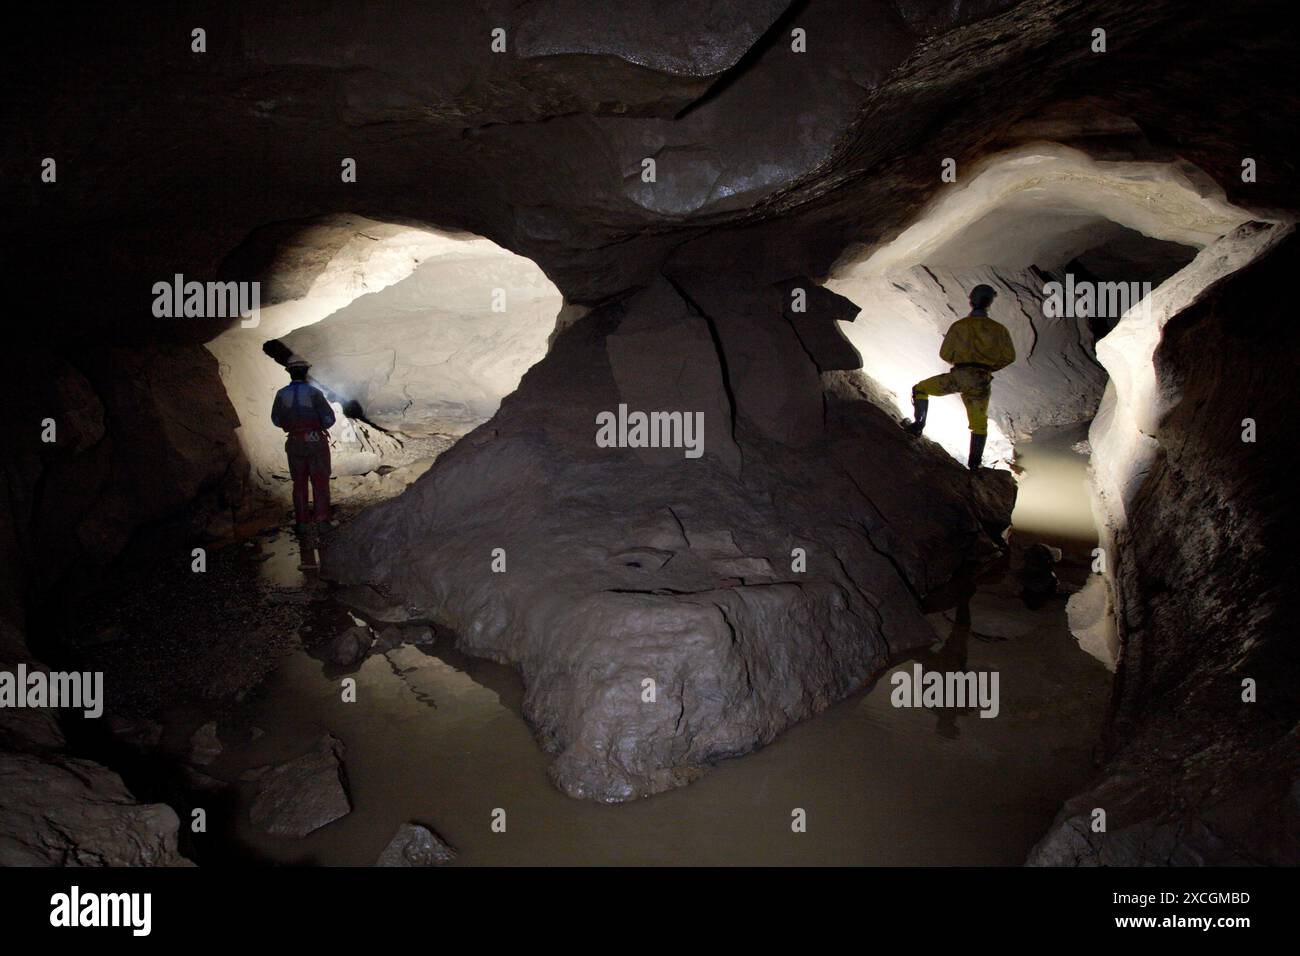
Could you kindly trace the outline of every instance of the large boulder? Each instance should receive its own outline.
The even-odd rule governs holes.
[[[159,804],[142,805],[135,800],[117,774],[90,761],[58,755],[41,755],[0,752],[0,866],[168,866],[189,865],[177,849],[179,820],[172,808]]]
[[[342,758],[345,747],[335,738],[327,736],[318,741],[311,751],[290,761],[264,770],[257,776],[257,791],[249,810],[250,818],[255,825],[267,833],[278,836],[303,837],[350,813],[352,808],[344,784]]]
[[[366,656],[374,642],[374,636],[366,625],[355,625],[344,630],[322,646],[318,652],[323,659],[332,664],[342,667],[352,667],[360,663]]]
[[[727,279],[715,276],[688,276],[681,281],[690,296],[709,317],[726,372],[727,384],[740,422],[759,431],[766,438],[791,447],[805,446],[821,438],[823,405],[818,366],[801,345],[800,339],[784,316],[780,290],[772,285],[757,285],[748,277],[742,275]]]
[[[631,299],[616,330],[605,338],[607,364],[617,389],[617,401],[631,412],[673,411],[684,416],[703,415],[703,445],[711,459],[738,470],[741,455],[733,437],[732,407],[727,396],[722,367],[712,337],[709,320],[683,298],[670,282],[661,278]],[[684,452],[675,448],[639,447],[633,453],[646,463],[665,464],[680,462]]]
[[[861,369],[863,365],[862,356],[844,335],[837,322],[854,322],[862,307],[806,277],[799,277],[777,284],[782,296],[783,313],[794,329],[804,350],[816,365],[820,372]]]
[[[326,558],[326,572],[346,582],[375,584],[455,633],[458,649],[519,666],[527,686],[524,709],[544,748],[556,757],[550,772],[559,787],[574,796],[617,801],[653,794],[696,778],[709,763],[766,744],[782,730],[864,686],[896,655],[933,642],[917,597],[951,579],[961,565],[996,553],[996,538],[1008,522],[1014,494],[1009,476],[990,473],[975,480],[932,446],[916,443],[847,380],[834,382],[824,434],[798,450],[753,431],[738,469],[731,442],[706,443],[702,458],[645,461],[633,449],[596,446],[596,414],[635,394],[656,401],[655,381],[679,382],[682,368],[707,369],[709,353],[692,333],[707,321],[663,285],[649,294],[595,310],[563,333],[493,419],[451,449],[399,499],[370,509],[341,531]],[[712,408],[740,392],[715,369],[717,387],[684,391]],[[664,324],[682,329],[634,349],[609,344]]]

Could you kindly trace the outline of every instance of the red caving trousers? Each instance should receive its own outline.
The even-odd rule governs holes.
[[[331,462],[327,434],[322,431],[292,432],[288,435],[285,446],[293,488],[293,498],[295,519],[298,524],[305,524],[311,521],[322,522],[330,519],[330,497],[329,484],[331,472]],[[315,511],[309,509],[308,498],[308,486],[309,480]]]

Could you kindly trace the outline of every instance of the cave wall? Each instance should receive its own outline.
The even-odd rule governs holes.
[[[75,352],[72,359],[39,348],[9,347],[0,361],[15,422],[0,469],[4,478],[0,517],[0,670],[49,670],[30,645],[31,624],[53,600],[68,600],[78,582],[90,580],[122,551],[140,529],[151,528],[164,540],[187,545],[197,531],[229,521],[245,494],[247,466],[234,437],[235,415],[220,386],[215,360],[199,346],[154,345]],[[69,756],[58,713],[49,709],[0,707],[0,865],[185,865],[178,849],[179,817],[168,805],[138,803],[117,774],[93,762]],[[54,442],[41,440],[52,418]]]
[[[409,276],[383,289],[365,293],[314,324],[300,326],[279,340],[293,352],[312,362],[312,379],[348,405],[355,402],[364,421],[398,435],[463,434],[492,416],[503,397],[515,388],[524,372],[544,354],[563,298],[535,264],[484,239],[464,236],[424,255]]]
[[[850,242],[877,246],[898,234],[942,187],[936,169],[949,156],[965,176],[989,152],[1047,138],[1102,154],[1192,161],[1222,186],[1231,202],[1259,211],[1295,210],[1293,38],[1275,27],[1291,14],[1283,0],[1216,5],[1188,16],[1186,4],[1026,0],[1022,3],[897,1],[856,4],[681,4],[666,18],[660,4],[595,5],[572,30],[573,7],[508,2],[454,7],[401,2],[359,19],[352,4],[327,1],[308,11],[234,3],[170,9],[34,8],[15,14],[11,30],[25,42],[0,64],[5,111],[15,132],[0,145],[6,169],[31,171],[3,179],[4,253],[19,313],[36,318],[15,328],[13,395],[38,395],[52,378],[67,379],[68,396],[51,406],[84,421],[89,444],[54,465],[21,453],[6,463],[12,518],[5,532],[21,586],[73,567],[80,554],[108,555],[130,528],[186,510],[173,491],[201,494],[239,472],[225,409],[212,409],[211,458],[146,393],[169,373],[124,360],[122,378],[88,389],[73,375],[27,373],[68,363],[95,386],[76,356],[99,348],[183,355],[229,331],[223,322],[161,327],[148,316],[151,283],[179,271],[196,278],[262,276],[230,255],[260,228],[343,212],[469,229],[535,261],[572,302],[605,309],[686,264],[698,272],[746,275],[755,297],[789,276],[822,276]],[[745,461],[745,428],[780,446],[775,407],[806,415],[807,388],[736,414],[730,475]],[[869,507],[862,518],[914,587],[928,544],[907,562],[906,503],[897,499],[892,519]],[[130,469],[98,435],[96,403],[127,409],[120,438],[140,462],[163,460],[174,488]],[[199,355],[179,362],[193,371],[163,403],[181,402],[192,385],[220,394]],[[809,71],[789,56],[788,27],[807,25],[819,67]],[[526,435],[546,433],[540,412],[503,411]],[[515,40],[507,55],[489,55],[488,31],[504,23]],[[889,469],[896,430],[859,436],[883,443],[871,466]],[[784,361],[740,350],[736,369],[781,368]],[[646,156],[658,158],[662,188],[647,191],[638,167]],[[1111,41],[1107,55],[1093,55],[1085,38],[1104,21]],[[209,29],[209,54],[191,53],[187,38],[196,21]],[[39,161],[49,155],[60,162],[58,186],[38,181]],[[637,756],[631,778],[638,787],[659,758]],[[341,157],[358,158],[358,182],[339,182]],[[1239,176],[1243,156],[1259,159],[1259,178],[1249,184]],[[86,515],[85,502],[113,482],[101,514]],[[446,471],[466,481],[473,469],[453,458]],[[524,398],[555,402],[525,380]],[[870,384],[835,380],[861,398]],[[24,409],[21,442],[37,430]],[[782,332],[768,324],[766,341],[780,343]],[[680,35],[700,39],[684,55]],[[157,504],[132,486],[163,493]],[[725,336],[725,315],[708,334]],[[873,502],[898,494],[880,486]],[[36,501],[65,502],[48,513]]]
[[[81,351],[69,359],[44,350],[15,349],[6,353],[4,374],[21,429],[15,430],[4,464],[16,551],[12,556],[13,584],[27,598],[44,599],[74,566],[101,567],[122,551],[137,528],[178,520],[189,530],[198,530],[242,503],[247,467],[233,433],[237,420],[218,378],[216,362],[201,347],[157,345]],[[53,442],[43,441],[46,419],[54,420]]]
[[[1300,578],[1293,546],[1299,526],[1294,500],[1294,441],[1300,413],[1285,386],[1300,361],[1300,335],[1284,290],[1300,264],[1300,242],[1291,230],[1250,224],[1204,252],[1186,271],[1223,269],[1225,260],[1243,266],[1199,291],[1191,302],[1178,301],[1159,334],[1141,428],[1148,451],[1130,477],[1122,517],[1112,508],[1103,512],[1120,637],[1119,661],[1106,738],[1107,762],[1102,776],[1088,791],[1069,801],[1054,827],[1030,856],[1036,864],[1282,864],[1300,859],[1300,699],[1300,659],[1293,633],[1300,594]],[[1107,832],[1092,832],[1091,812],[1097,806],[1107,811]],[[1257,686],[1254,703],[1242,700],[1247,678]],[[1255,441],[1243,441],[1247,418],[1257,423]],[[1094,430],[1119,427],[1102,421]]]

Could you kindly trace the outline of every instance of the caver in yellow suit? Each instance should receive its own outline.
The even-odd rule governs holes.
[[[968,467],[975,471],[980,465],[987,436],[987,412],[993,373],[1016,361],[1014,346],[1007,328],[987,316],[987,309],[997,294],[991,286],[980,284],[970,294],[972,313],[951,325],[940,347],[940,358],[954,366],[950,372],[924,379],[913,387],[914,420],[906,429],[913,434],[921,435],[926,421],[929,397],[960,393],[966,408],[971,432],[971,442]]]

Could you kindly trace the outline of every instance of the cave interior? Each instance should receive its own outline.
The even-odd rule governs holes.
[[[1173,0],[665,0],[351,4],[186,4],[160,9],[64,8],[24,14],[22,49],[5,58],[5,259],[15,286],[2,383],[11,421],[0,522],[0,669],[103,674],[103,712],[0,707],[0,863],[105,864],[448,862],[623,862],[1124,865],[1300,863],[1300,710],[1293,470],[1299,337],[1287,303],[1299,260],[1294,49],[1281,0],[1190,8]],[[938,349],[977,285],[990,285],[1017,359],[993,376],[983,468],[967,469],[968,416],[957,396],[933,398],[923,438],[907,434],[914,382],[946,370]],[[337,418],[329,433],[335,525],[295,536],[284,434],[268,414],[292,358],[305,359]],[[890,686],[914,668],[1001,675],[996,719],[965,706],[915,716],[890,705]],[[793,849],[755,822],[794,805],[835,824]],[[508,802],[539,831],[505,847],[477,823]],[[662,436],[600,440],[598,422],[664,412]],[[187,826],[197,806],[213,808],[210,832]]]

